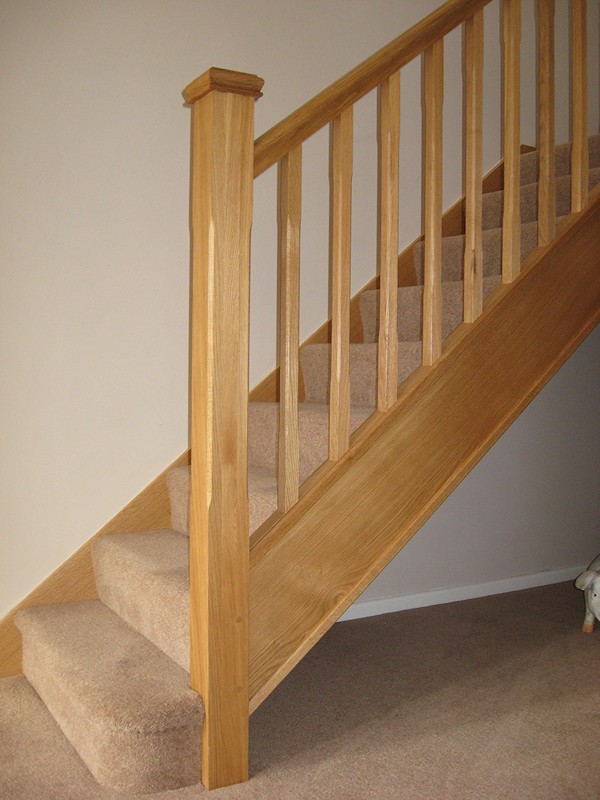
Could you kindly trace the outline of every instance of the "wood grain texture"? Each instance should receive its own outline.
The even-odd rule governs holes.
[[[173,464],[153,481],[32,592],[26,597],[0,621],[0,678],[21,673],[21,636],[14,623],[14,617],[19,610],[30,606],[74,602],[98,598],[91,558],[91,547],[93,539],[106,533],[130,532],[171,528],[169,500],[166,479],[169,471],[173,468],[189,463],[189,451],[179,457]]]
[[[539,154],[538,203],[538,243],[543,246],[551,241],[556,231],[556,193],[555,170],[555,88],[554,65],[554,19],[555,13],[554,0],[537,0],[539,69],[538,78],[538,121],[539,131],[538,136]]]
[[[587,35],[586,0],[571,0],[571,123],[572,133],[571,184],[571,210],[575,212],[580,210],[586,205],[588,194],[588,146],[587,131],[588,109],[587,78]]]
[[[331,328],[331,362],[329,402],[329,457],[333,462],[337,460],[348,450],[350,434],[349,328],[350,318],[352,175],[353,167],[353,108],[349,107],[331,123],[330,150],[331,213],[330,220]]]
[[[220,68],[212,67],[187,86],[183,92],[184,98],[188,104],[193,104],[210,92],[217,91],[250,96],[256,98],[262,96],[261,90],[264,84],[264,80],[256,75],[238,72]]]
[[[248,780],[248,469],[247,458],[249,297],[250,234],[252,218],[253,97],[216,91],[202,96],[193,106],[192,175],[191,492],[190,507],[190,549],[191,685],[204,698],[205,718],[202,737],[202,782],[210,789]]]
[[[396,401],[398,392],[398,345],[397,322],[399,177],[400,107],[400,74],[398,71],[383,81],[378,90],[378,270],[380,281],[377,386],[377,409],[384,412]]]
[[[472,322],[481,314],[483,307],[483,256],[482,233],[482,152],[483,108],[483,11],[479,11],[465,22],[464,41],[465,83],[465,245],[464,268],[464,322]]]
[[[440,357],[442,349],[442,175],[444,61],[443,56],[443,40],[438,40],[424,54],[424,96],[425,118],[424,165],[424,281],[423,304],[423,365],[430,366]]]
[[[333,120],[343,111],[380,84],[385,79],[425,51],[434,42],[461,24],[477,10],[484,7],[491,0],[449,0],[414,26],[370,57],[261,136],[256,140],[254,173],[256,177],[278,161],[287,152]]]
[[[278,509],[284,513],[297,501],[299,489],[299,444],[298,399],[299,349],[300,262],[301,197],[302,177],[302,153],[300,145],[279,162],[278,188],[279,228],[279,349],[280,395],[278,472]]]
[[[503,282],[510,283],[519,274],[521,257],[520,170],[519,148],[520,144],[520,51],[521,29],[521,0],[503,0],[503,71],[504,75],[503,90],[504,164],[504,195],[502,253],[502,268]]]
[[[350,305],[350,342],[363,342],[363,331],[360,312],[360,297],[363,292],[379,288],[379,277],[375,276],[352,297]],[[465,201],[464,196],[443,214],[442,221],[442,233],[444,237],[464,234]],[[398,286],[411,286],[416,284],[416,275],[413,250],[416,245],[424,239],[421,235],[398,256]],[[279,400],[279,371],[277,367],[250,392],[250,402],[274,402]],[[499,162],[483,179],[483,193],[498,191],[503,188],[503,162]],[[308,344],[331,342],[331,320],[328,319],[300,345],[300,350]],[[302,374],[300,370],[299,379],[299,400],[304,400]],[[520,149],[521,153],[535,151],[534,146],[522,145]]]
[[[419,383],[354,447],[313,493],[304,497],[273,533],[270,546],[264,539],[251,553],[251,708],[255,709],[444,500],[600,320],[600,193],[578,218],[570,217],[550,247],[538,250],[524,261],[523,272],[471,326],[463,326],[433,370],[426,370]]]

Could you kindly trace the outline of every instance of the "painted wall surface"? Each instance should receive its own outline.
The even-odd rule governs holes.
[[[257,73],[265,79],[265,96],[256,103],[257,135],[439,5],[437,0],[338,0],[294,2],[290,0],[221,0],[217,3],[186,0],[5,0],[0,5],[0,112],[3,122],[0,150],[0,372],[2,376],[0,474],[0,615],[9,610],[187,448],[189,236],[188,231],[190,114],[180,94],[184,86],[211,65]],[[326,174],[327,136],[319,133],[305,146],[302,336],[315,329],[327,315],[327,182],[318,176]],[[252,269],[251,384],[257,383],[274,366],[275,294],[274,172],[257,180]],[[364,99],[356,110],[353,260],[353,291],[363,285],[375,271],[373,168],[375,161],[374,97]],[[401,247],[420,232],[420,65],[417,61],[402,72],[401,183],[407,189],[400,218]],[[444,205],[462,194],[460,33],[446,39]],[[485,162],[489,168],[500,158],[499,10],[496,0],[486,9]],[[533,47],[524,44],[523,141],[534,143]],[[565,71],[558,73],[557,137],[568,138]],[[557,47],[564,50],[568,28],[565,5],[558,3]],[[533,27],[533,1],[524,3],[524,40]],[[597,41],[593,53],[591,96],[598,98]],[[597,4],[591,3],[590,36],[598,36]],[[513,562],[501,568],[520,569],[517,552],[526,547],[524,528]],[[567,473],[582,470],[572,452]],[[594,102],[589,125],[598,128],[597,106]],[[438,584],[423,573],[421,590]],[[435,535],[428,546],[435,556]]]

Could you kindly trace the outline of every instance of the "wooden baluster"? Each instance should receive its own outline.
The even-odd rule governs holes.
[[[385,411],[396,401],[398,392],[398,342],[397,325],[399,172],[400,104],[400,73],[396,72],[381,83],[378,90],[379,143],[378,160],[379,246],[378,250],[380,289],[378,354],[378,380],[377,403],[378,410]]]
[[[300,230],[301,216],[302,150],[301,144],[279,161],[278,182],[279,204],[279,350],[280,384],[278,493],[278,506],[280,511],[285,512],[298,500],[299,486],[298,370],[299,332]]]
[[[588,110],[587,105],[587,45],[586,0],[572,0],[572,16],[571,25],[572,31],[571,54],[572,63],[571,120],[573,142],[572,147],[571,170],[572,181],[571,186],[571,210],[575,212],[579,211],[586,205],[588,194],[588,156],[587,123]]]
[[[254,97],[259,96],[263,81],[257,77],[213,68],[189,85],[183,95],[193,106],[192,204],[192,266],[191,465],[190,538],[191,684],[204,698],[205,718],[202,736],[202,780],[207,788],[216,788],[248,779],[248,630],[249,530],[247,479],[247,436],[250,230],[252,218]]]
[[[553,239],[556,229],[555,145],[554,50],[554,21],[555,7],[554,0],[537,0],[538,20],[539,82],[539,166],[538,189],[538,245],[546,245]]]
[[[511,283],[520,272],[521,240],[520,187],[520,49],[521,27],[521,0],[503,0],[503,47],[504,95],[503,99],[504,121],[504,197],[502,251],[502,273],[504,283]]]
[[[350,106],[332,122],[330,128],[330,155],[331,207],[330,234],[331,288],[331,359],[329,425],[329,459],[336,462],[349,448],[350,424],[349,336],[350,305],[351,203],[353,156],[353,110]]]
[[[464,322],[472,322],[481,314],[483,307],[483,258],[482,235],[482,129],[483,47],[483,11],[480,10],[465,22],[465,109],[466,113],[465,128],[465,244],[464,267]]]
[[[443,39],[440,39],[425,51],[424,58],[425,127],[424,202],[424,284],[423,307],[423,364],[428,366],[433,364],[441,355],[442,347],[442,283],[441,276],[442,184],[443,93]]]

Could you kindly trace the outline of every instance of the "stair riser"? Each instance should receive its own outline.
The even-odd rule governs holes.
[[[397,316],[398,338],[402,341],[420,341],[422,337],[422,328],[423,286],[398,289],[398,312]],[[464,314],[463,305],[463,284],[456,282],[443,287],[443,333],[444,339],[462,323]],[[363,328],[363,334],[365,342],[376,342],[379,329],[379,291],[365,291],[361,297],[361,316]],[[500,283],[500,277],[492,276],[484,280],[484,299]]]
[[[531,152],[521,156],[521,184],[524,185],[537,182],[539,171],[539,161],[538,152]],[[571,146],[568,144],[562,144],[556,147],[555,168],[555,174],[557,178],[569,175],[571,171]],[[588,141],[589,159],[590,169],[600,165],[600,136],[591,136]]]
[[[142,534],[150,539],[148,546],[168,547],[172,553],[179,553],[178,565],[165,563],[158,552],[155,566],[146,568],[127,551],[119,546],[126,543],[127,538],[99,537],[93,547],[93,560],[99,597],[110,609],[188,672],[190,663],[189,632],[190,615],[187,546],[187,540],[179,534],[166,531]],[[127,533],[118,537],[129,537]],[[163,570],[157,566],[162,563]]]
[[[502,227],[503,220],[503,192],[495,192],[483,195],[483,226],[484,230]],[[521,187],[521,223],[535,222],[537,218],[537,198],[538,188],[537,184],[528,184]],[[556,216],[564,216],[570,212],[571,202],[571,179],[569,174],[556,179]],[[589,170],[589,183],[590,189],[597,184],[600,177],[600,170],[597,166]]]
[[[260,466],[255,470],[251,470],[249,476],[249,532],[251,533],[277,509],[277,491],[275,473],[264,476],[254,474],[256,470],[267,473]],[[173,530],[188,535],[189,529],[190,467],[181,467],[173,470],[168,477],[168,485],[171,513],[171,522]]]
[[[464,268],[464,258],[465,236],[460,236],[442,238],[442,280],[445,282],[462,280]],[[483,232],[483,250],[484,254],[483,265],[484,276],[489,277],[501,274],[502,268],[501,254],[502,250],[502,229],[494,229]],[[537,246],[538,233],[537,222],[523,224],[521,232],[521,253],[523,258],[530,254]],[[414,257],[416,280],[418,284],[423,284],[424,256],[424,244],[420,242],[415,245],[413,253]]]
[[[328,409],[325,405],[318,407],[311,406],[307,408],[305,403],[299,405],[300,484],[328,459]],[[278,464],[278,444],[279,420],[278,403],[251,403],[249,410],[249,462],[275,472]],[[368,417],[372,409],[355,408],[351,410],[350,428],[352,433]]]
[[[364,292],[361,301],[361,312],[365,342],[374,343],[370,346],[350,344],[350,388],[352,405],[362,404],[376,405],[377,365],[377,349],[375,343],[377,338],[379,291]],[[399,289],[398,323],[400,334],[398,365],[398,383],[402,382],[420,365],[422,357],[421,339],[423,288],[419,286]],[[326,403],[329,395],[328,381],[330,350],[329,345],[309,345],[302,350],[301,359],[306,398],[307,402]],[[461,282],[444,286],[443,333],[444,339],[463,322],[463,287]],[[484,294],[485,298],[501,282],[499,277],[493,276],[484,279]]]
[[[350,376],[350,404],[358,406],[376,406],[376,384],[377,350],[375,344],[351,345]],[[329,396],[329,379],[330,349],[329,345],[311,345],[304,348],[300,355],[307,402],[327,403]],[[398,383],[402,383],[422,362],[422,342],[402,342],[399,347],[398,370]]]

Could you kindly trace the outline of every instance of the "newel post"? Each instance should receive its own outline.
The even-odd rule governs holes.
[[[190,529],[191,684],[204,700],[205,716],[202,738],[202,781],[209,790],[248,779],[248,609],[249,553],[247,470],[247,427],[250,234],[252,218],[254,104],[264,82],[256,76],[212,68],[184,89],[185,100],[193,105],[192,194],[191,474]]]

